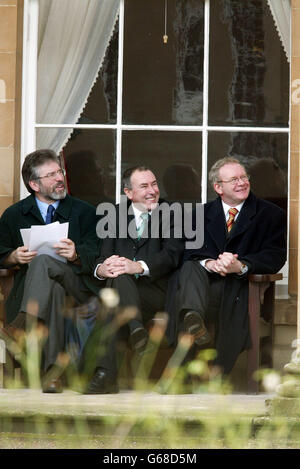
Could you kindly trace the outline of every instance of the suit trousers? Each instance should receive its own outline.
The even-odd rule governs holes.
[[[79,304],[85,303],[92,295],[86,288],[80,278],[80,276],[75,273],[70,265],[62,262],[48,255],[42,254],[34,258],[29,265],[26,275],[23,298],[21,304],[20,311],[35,316],[45,324],[48,330],[48,337],[43,349],[44,369],[47,370],[50,366],[55,364],[58,354],[65,349],[65,319],[63,313],[65,303],[66,295],[71,296]]]
[[[132,275],[124,274],[114,279],[108,279],[106,282],[106,286],[117,290],[119,294],[121,307],[130,306],[136,307],[137,311],[136,320],[140,322],[145,323],[149,320],[154,317],[156,313],[165,309],[166,289],[163,284],[155,283],[151,281],[149,277],[145,276],[136,277]]]
[[[199,313],[206,323],[217,322],[222,299],[224,280],[220,275],[208,272],[200,263],[199,261],[186,261],[181,268],[179,275],[179,283],[175,298],[175,308],[177,319],[180,322],[183,312],[189,310],[193,310]]]
[[[165,304],[166,290],[163,285],[153,282],[147,277],[140,277],[136,279],[134,275],[123,274],[116,278],[103,281],[103,287],[117,289],[120,298],[119,307],[134,307],[136,311],[136,316],[125,325],[116,326],[115,316],[115,312],[111,311],[100,321],[98,321],[88,340],[80,361],[80,371],[86,376],[90,377],[96,368],[104,368],[111,376],[116,376],[118,371],[117,346],[117,340],[127,340],[129,336],[129,332],[142,323],[143,325],[149,320],[154,317],[157,312],[165,310]]]

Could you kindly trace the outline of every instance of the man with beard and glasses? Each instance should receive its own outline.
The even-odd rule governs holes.
[[[43,347],[43,392],[62,392],[62,385],[59,376],[61,370],[59,365],[61,354],[65,349],[66,339],[66,319],[63,314],[67,297],[72,299],[73,304],[82,304],[93,298],[93,292],[97,291],[93,285],[94,280],[89,274],[99,249],[99,240],[96,234],[96,225],[97,221],[95,208],[85,202],[68,195],[66,190],[65,173],[55,152],[47,149],[34,152],[26,156],[22,169],[22,175],[25,186],[30,193],[28,197],[16,203],[5,210],[0,220],[0,264],[2,268],[16,267],[16,273],[13,287],[5,305],[8,325],[2,333],[14,337],[22,330],[30,330],[34,327],[43,327],[47,332],[47,338]],[[24,246],[20,230],[35,225],[43,225],[57,221],[63,223],[69,222],[68,237],[53,245],[57,254],[63,257],[63,261],[46,254],[37,255],[37,251],[31,251],[28,246]]]

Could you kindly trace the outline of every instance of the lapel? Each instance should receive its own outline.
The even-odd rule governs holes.
[[[246,200],[237,219],[237,220],[232,229],[230,235],[228,239],[228,243],[229,243],[247,230],[252,222],[252,220],[256,213],[256,204],[257,200],[253,193],[250,192],[249,196]]]
[[[29,214],[38,220],[39,224],[44,224],[44,221],[41,214],[39,209],[36,203],[35,198],[33,195],[29,196],[23,200],[23,205],[22,210],[23,214],[27,216]]]
[[[127,230],[127,234],[128,238],[132,240],[134,243],[138,243],[138,242],[137,238],[131,236],[132,230],[132,225],[135,228],[136,224],[135,223],[135,218],[131,202],[128,199],[127,204],[127,225],[128,229]],[[129,227],[130,225],[131,229],[130,231]],[[135,233],[135,229],[134,228],[134,230]]]
[[[151,237],[151,217],[149,214],[147,222],[147,226],[145,228],[143,233],[142,234],[141,238],[138,240],[137,241],[139,247],[143,246]]]
[[[56,210],[54,216],[54,221],[60,220],[65,221],[69,221],[71,217],[72,203],[72,198],[67,194],[65,198],[62,200],[60,202],[57,209]]]
[[[58,220],[69,221],[72,207],[72,199],[67,193],[65,199],[61,200],[57,209],[54,216],[54,221]],[[23,200],[23,214],[26,215],[30,214],[39,221],[40,224],[44,224],[44,221],[35,200],[35,196],[31,195]]]
[[[151,235],[154,235],[154,239],[158,235],[160,239],[162,235],[162,214],[159,210],[160,205],[163,203],[169,203],[163,199],[159,199],[157,207],[154,210],[150,216],[149,214],[147,226],[140,240],[137,240],[138,246],[140,247],[144,245],[147,241],[151,241]]]
[[[206,219],[205,221],[206,225],[205,229],[208,231],[212,239],[216,244],[221,253],[224,249],[225,244],[227,236],[226,223],[223,208],[220,197],[219,197],[212,202],[211,202],[207,208]]]
[[[140,247],[144,245],[145,243],[151,239],[151,216],[149,216],[148,219],[148,223],[146,228],[144,231],[144,235],[139,239],[130,236],[130,230],[128,229],[128,238],[132,240],[132,241]],[[131,203],[130,201],[127,201],[127,213],[128,227],[132,224],[130,223],[135,223],[135,219]],[[160,199],[158,203],[158,205],[157,210],[162,200],[163,199]]]
[[[214,201],[213,201],[207,211],[206,220],[207,225],[206,228],[220,251],[223,251],[225,246],[229,244],[237,237],[246,231],[249,227],[256,212],[256,206],[257,200],[254,194],[250,192],[249,196],[246,200],[239,215],[237,220],[232,229],[229,238],[227,235],[226,222],[220,196]]]

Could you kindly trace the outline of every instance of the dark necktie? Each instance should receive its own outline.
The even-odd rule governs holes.
[[[235,208],[231,208],[230,210],[229,208],[229,217],[227,221],[227,225],[228,233],[230,232],[233,226],[235,217],[238,212],[239,211]]]
[[[51,203],[48,207],[46,217],[46,222],[44,223],[48,224],[52,223],[54,215],[55,209]]]

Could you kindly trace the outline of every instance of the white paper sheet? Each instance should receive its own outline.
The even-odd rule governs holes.
[[[44,225],[34,225],[29,229],[20,229],[24,245],[28,246],[30,251],[35,250],[38,252],[38,255],[43,254],[47,254],[61,261],[66,263],[67,261],[65,258],[59,255],[55,251],[54,244],[58,243],[63,239],[68,237],[69,222],[63,223],[55,222],[50,224]]]

